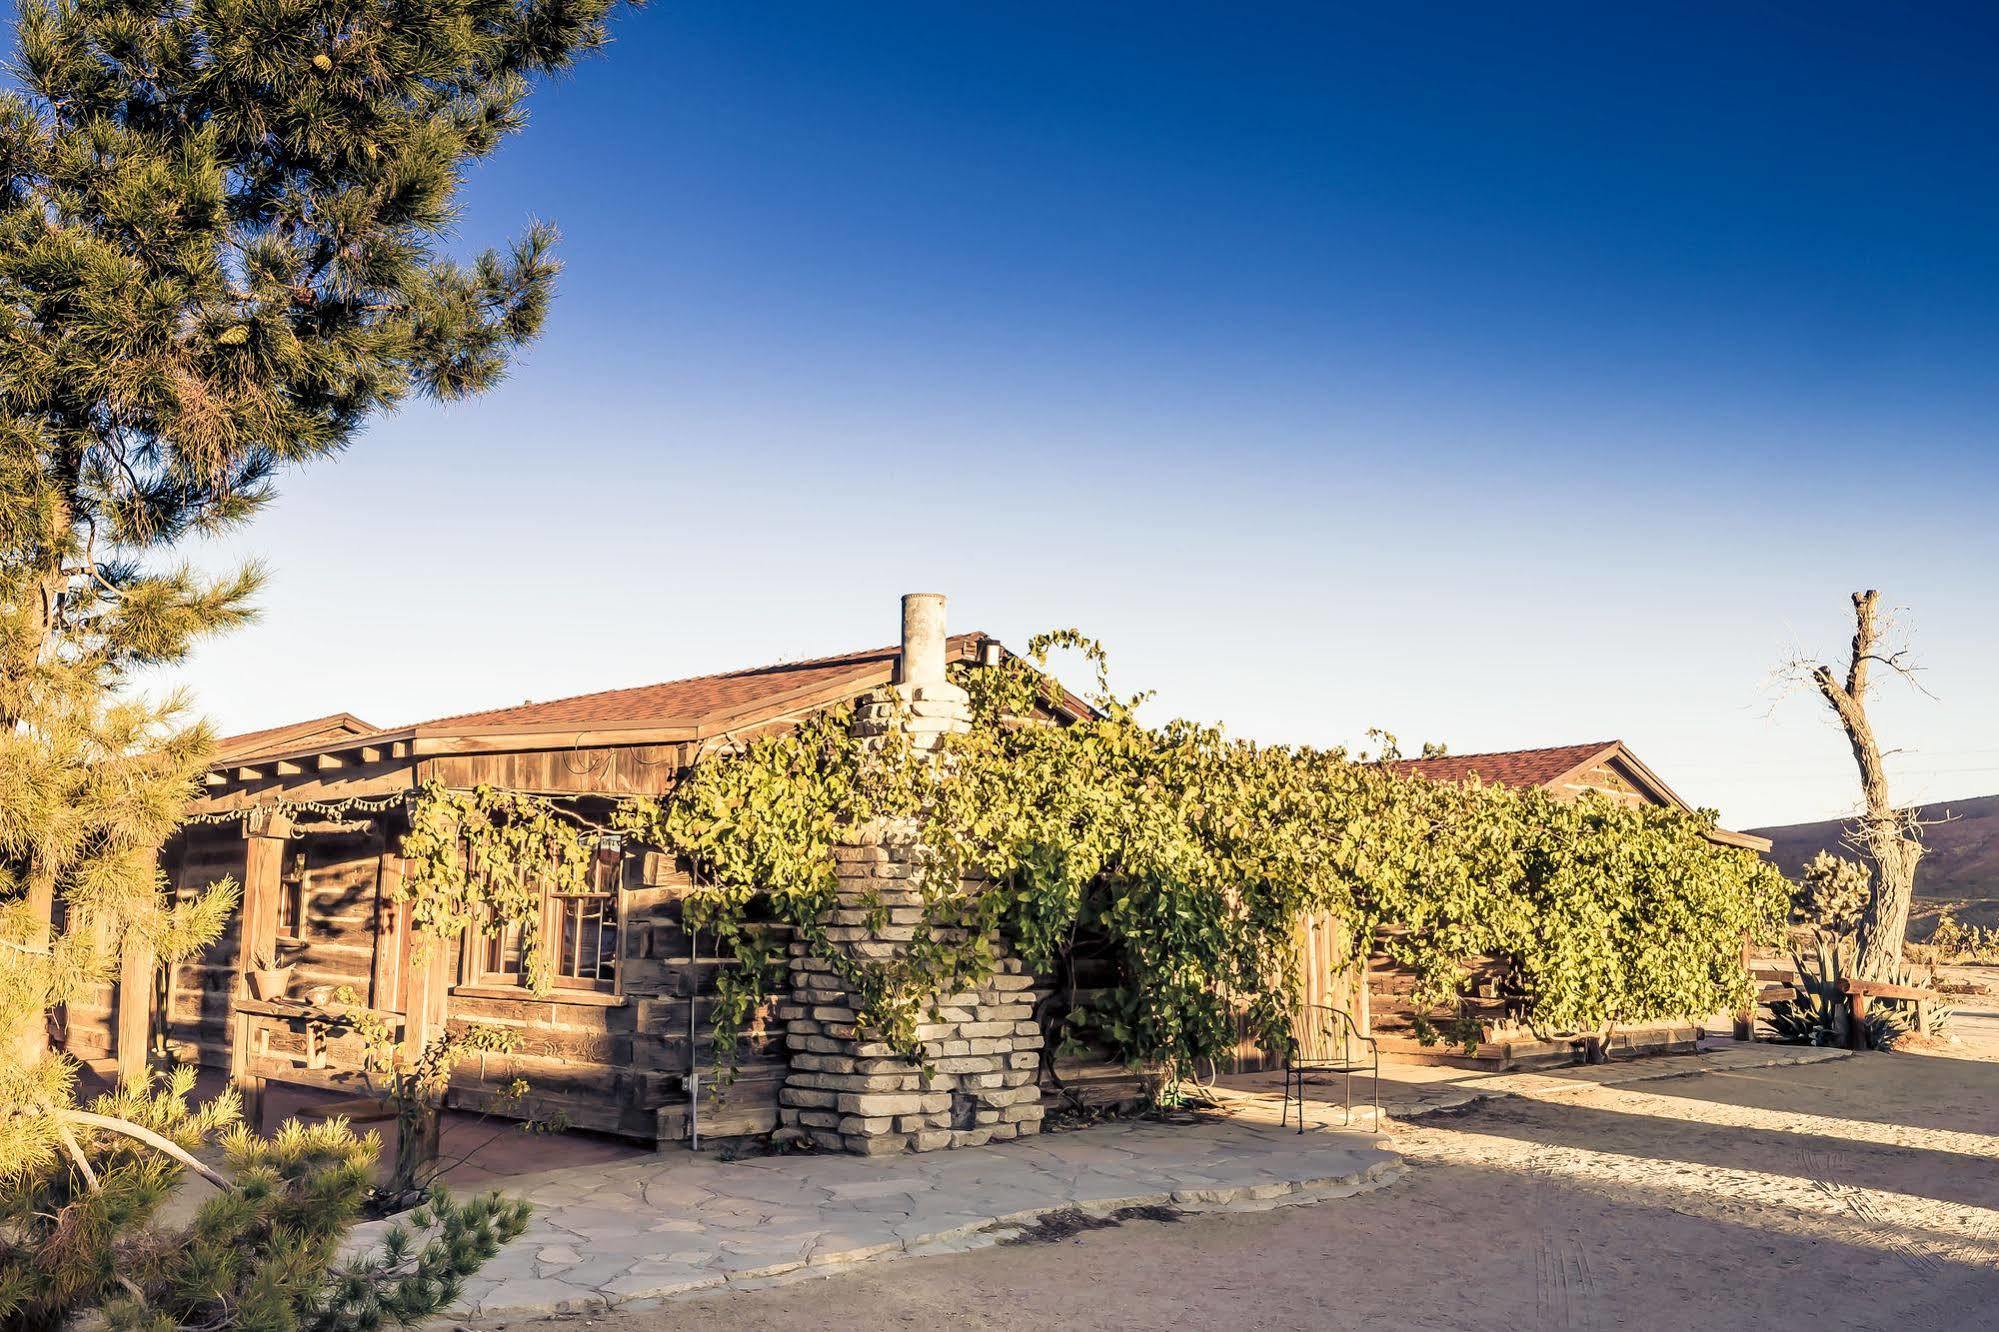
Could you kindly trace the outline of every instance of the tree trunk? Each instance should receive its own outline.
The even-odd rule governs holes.
[[[1855,624],[1849,665],[1843,683],[1826,665],[1813,668],[1812,679],[1845,730],[1859,771],[1865,807],[1857,826],[1858,838],[1874,865],[1873,886],[1858,925],[1856,970],[1861,978],[1887,981],[1900,963],[1913,892],[1915,871],[1923,851],[1906,816],[1892,802],[1881,751],[1866,712],[1869,669],[1876,660],[1900,668],[1897,660],[1879,655],[1878,591],[1853,593]]]

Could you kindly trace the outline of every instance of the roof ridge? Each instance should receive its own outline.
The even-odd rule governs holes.
[[[1621,738],[1604,741],[1530,747],[1495,751],[1451,752],[1434,755],[1403,756],[1383,761],[1409,763],[1443,760],[1464,760],[1484,758],[1496,758],[1567,751],[1587,750],[1595,752],[1622,745]]]
[[[384,729],[405,730],[441,725],[471,717],[526,707],[545,707],[648,691],[673,686],[793,670],[805,670],[852,662],[857,664],[874,658],[892,655],[900,650],[899,643],[885,646],[788,661],[773,662],[629,686],[590,691],[548,699],[532,700],[489,708],[477,708]],[[983,631],[969,631],[948,636],[947,643],[986,637]]]

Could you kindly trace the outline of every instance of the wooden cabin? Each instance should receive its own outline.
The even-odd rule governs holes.
[[[689,868],[656,850],[601,838],[584,891],[547,895],[542,937],[557,945],[553,992],[539,996],[524,986],[519,938],[485,932],[418,950],[407,907],[395,902],[410,795],[431,781],[460,790],[482,785],[564,800],[585,823],[602,826],[621,797],[665,795],[700,755],[874,692],[893,680],[902,648],[883,648],[381,728],[345,712],[226,739],[184,826],[160,853],[171,891],[189,895],[226,876],[243,885],[243,908],[206,954],[166,970],[136,950],[126,956],[120,980],[60,1014],[69,1051],[137,1067],[156,1057],[226,1069],[253,1102],[266,1078],[358,1093],[363,1087],[360,1038],[328,1019],[343,991],[415,1051],[446,1024],[486,1022],[518,1029],[517,1050],[470,1059],[454,1073],[449,1102],[658,1142],[688,1134],[688,1076],[713,1067],[711,1006],[721,960],[682,924]],[[1478,779],[1681,808],[1685,803],[1619,742],[1400,762],[1397,770],[1444,781]],[[1356,967],[1337,921],[1307,918],[1297,928],[1308,999],[1351,1010],[1392,1048],[1416,1051],[1408,983],[1382,956]],[[733,1086],[699,1108],[704,1134],[723,1137],[769,1131],[788,1066],[782,1035],[750,1039]],[[1099,1060],[1069,1060],[1057,1072],[1090,1100],[1130,1092],[1130,1074]],[[1006,650],[988,635],[967,632],[944,640],[947,661],[996,663]],[[1264,1067],[1273,1057],[1244,1038],[1236,1069]],[[1073,982],[1088,988],[1107,961],[1079,956]],[[1490,1023],[1481,1056],[1519,1057]],[[1717,833],[1718,840],[1759,852],[1768,843],[1745,834]],[[1082,717],[1087,705],[1067,695],[1051,716]],[[508,1091],[518,1077],[532,1088],[524,1107]]]
[[[453,1076],[450,1104],[519,1114],[506,1090],[517,1076],[531,1084],[527,1114],[655,1142],[686,1134],[688,1073],[712,1068],[710,1005],[718,959],[681,925],[688,869],[662,853],[603,838],[585,892],[548,897],[543,938],[560,942],[552,994],[523,988],[519,939],[493,935],[445,940],[425,964],[414,961],[408,908],[394,902],[408,798],[422,783],[500,788],[567,799],[586,821],[605,823],[617,797],[665,794],[704,750],[790,725],[811,712],[847,703],[890,682],[899,651],[891,647],[380,728],[345,713],[227,738],[184,827],[161,852],[173,891],[190,894],[225,876],[243,885],[244,909],[207,953],[161,974],[148,958],[127,958],[122,980],[64,1014],[67,1049],[82,1058],[116,1055],[122,1067],[156,1056],[228,1069],[251,1096],[269,1079],[360,1092],[361,1043],[323,1020],[334,994],[344,988],[417,1050],[441,1024],[479,1022],[519,1028],[518,1051],[472,1059]],[[768,1131],[786,1064],[781,1033],[749,1042],[736,1084],[701,1110],[704,1136]],[[1005,649],[987,635],[967,632],[946,640],[950,662],[996,662]],[[293,968],[282,996],[258,997],[249,975],[265,960]],[[1080,716],[1085,705],[1071,698],[1057,708]]]
[[[1379,950],[1368,959],[1365,985],[1352,987],[1365,1010],[1364,1019],[1387,1053],[1423,1058],[1446,1057],[1447,1044],[1426,1043],[1416,1037],[1420,1018],[1439,1031],[1465,1019],[1478,1025],[1479,1037],[1471,1057],[1485,1063],[1515,1064],[1568,1060],[1574,1054],[1568,1041],[1541,1041],[1508,1018],[1502,965],[1492,959],[1476,959],[1462,1007],[1420,1006],[1414,1001],[1415,977]],[[1539,787],[1566,801],[1593,793],[1624,805],[1692,810],[1689,805],[1621,741],[1612,740],[1548,748],[1395,760],[1388,765],[1399,774],[1450,783],[1473,781],[1524,788]],[[1641,1024],[1619,1030],[1613,1037],[1613,1048],[1631,1053],[1691,1049],[1698,1033],[1689,1021]],[[1770,849],[1768,838],[1717,828],[1709,836],[1716,843],[1761,855]]]

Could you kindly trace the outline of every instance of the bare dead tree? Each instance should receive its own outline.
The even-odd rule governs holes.
[[[1827,664],[1793,662],[1796,673],[1807,676],[1832,711],[1848,739],[1859,772],[1864,808],[1849,832],[1850,842],[1874,864],[1873,885],[1857,925],[1857,973],[1865,979],[1888,980],[1900,962],[1914,887],[1915,872],[1922,853],[1921,826],[1912,810],[1897,807],[1892,800],[1882,751],[1867,713],[1872,668],[1881,667],[1914,683],[1915,668],[1906,649],[1885,649],[1878,591],[1872,590],[1852,594],[1855,622],[1849,661],[1843,676]]]

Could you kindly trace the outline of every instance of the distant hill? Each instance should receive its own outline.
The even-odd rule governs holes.
[[[1973,900],[1984,899],[1999,902],[1999,795],[1932,804],[1920,808],[1920,816],[1931,825],[1924,830],[1925,853],[1917,872],[1918,897]],[[1751,830],[1772,840],[1771,858],[1787,875],[1796,876],[1801,866],[1822,848],[1857,859],[1841,842],[1846,821],[1828,821]]]

